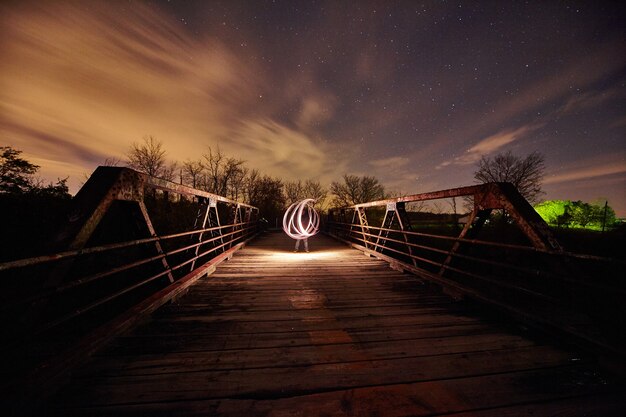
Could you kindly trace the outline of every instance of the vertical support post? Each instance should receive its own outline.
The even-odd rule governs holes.
[[[346,231],[348,230],[346,225],[347,221],[346,216],[346,212],[345,208],[341,208],[340,210],[339,208],[339,215],[338,219],[334,219],[336,223],[337,222],[342,224],[334,226],[337,234],[338,235],[342,236],[344,239],[348,239],[349,233]]]
[[[147,228],[151,236],[158,238],[155,242],[155,246],[158,254],[162,254],[164,253],[159,239],[149,217],[145,204],[142,200],[138,201],[139,207]],[[174,280],[171,270],[167,261],[165,255],[161,260],[163,267],[168,271],[167,276],[171,284]]]
[[[232,233],[230,237],[229,248],[232,247],[234,241],[236,237],[237,231],[241,229],[241,225],[236,225],[241,222],[241,208],[239,203],[237,203],[233,210],[232,216],[232,226],[231,231]]]
[[[212,227],[210,218],[211,214],[211,208],[216,209],[217,201],[213,199],[208,198],[206,202],[206,208],[202,217],[202,221],[200,225],[196,223],[195,228],[198,229],[206,229],[207,222],[209,223],[209,227]],[[201,244],[196,247],[194,253],[194,257],[197,257],[200,251],[202,244],[201,246],[202,239],[203,241],[204,232],[201,232],[198,236],[197,242]],[[195,267],[196,259],[191,262],[190,271],[192,271]],[[199,215],[196,219],[196,222],[200,218]],[[213,235],[213,232],[210,233]]]
[[[413,253],[413,247],[408,244],[409,240],[407,234],[403,232],[411,231],[410,221],[405,210],[405,202],[394,202],[392,203],[387,203],[385,216],[384,217],[379,235],[376,242],[374,250],[378,250],[379,246],[381,249],[381,254],[384,249],[386,244],[386,239],[389,235],[389,230],[381,230],[384,229],[392,229],[395,218],[397,221],[400,231],[406,244],[408,254],[410,255],[412,264],[417,267],[416,260],[412,257]],[[379,245],[379,242],[382,237],[383,243]]]
[[[365,233],[369,233],[369,227],[365,211],[363,208],[357,207],[356,210],[356,214],[358,215],[361,232],[363,239],[364,246],[369,249],[370,246],[368,237]]]
[[[356,208],[353,212],[352,218],[350,224],[350,228],[347,233],[347,236],[346,236],[348,239],[351,238],[356,228],[357,224],[356,222],[358,214]]]
[[[386,211],[381,225],[381,230],[379,230],[378,236],[375,243],[374,250],[377,251],[380,246],[381,252],[385,249],[386,239],[389,235],[389,231],[384,229],[390,229],[395,215],[395,207],[396,203],[387,203],[386,207]],[[381,238],[383,239],[383,244],[379,245]]]
[[[480,230],[488,218],[492,211],[492,209],[481,209],[476,204],[467,222],[458,237],[458,239],[470,238],[474,238]],[[449,252],[440,269],[439,274],[442,277],[447,269],[446,267],[453,261],[454,254],[458,252],[462,242],[456,240]]]
[[[412,230],[410,220],[406,211],[404,202],[397,202],[395,205],[396,211],[396,215],[404,240],[407,245],[407,249],[410,256],[411,256],[411,260],[414,266],[417,266],[417,262],[413,257],[413,247],[409,245],[409,240],[408,235],[404,232]]]
[[[243,229],[247,229],[250,226],[252,214],[252,209],[248,207],[246,207],[244,211],[244,225],[242,225],[242,235],[244,235],[244,237],[247,232],[245,231],[243,231]]]
[[[209,203],[212,209],[212,213],[214,213],[214,220],[209,212],[209,227],[214,228],[212,227],[217,227],[217,230],[211,232],[211,236],[214,237],[220,235],[220,240],[221,250],[223,253],[226,249],[224,245],[222,228],[221,227],[221,223],[219,217],[219,212],[217,206],[217,200],[210,199]],[[214,247],[215,245],[218,243],[214,243]]]

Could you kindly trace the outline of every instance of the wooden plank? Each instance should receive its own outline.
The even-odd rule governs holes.
[[[385,262],[336,245],[326,237],[320,237],[311,254],[291,254],[292,242],[278,234],[267,236],[244,249],[210,276],[197,281],[188,294],[154,313],[151,320],[118,340],[75,374],[74,382],[48,407],[59,415],[122,415],[309,416],[362,415],[411,416],[461,413],[488,416],[570,411],[576,406],[608,415],[623,406],[623,400],[611,391],[615,385],[595,368],[593,360],[546,342],[546,337],[529,337],[526,333],[467,310],[462,303],[455,303],[414,277],[389,269]],[[607,407],[594,407],[593,399],[605,399]]]
[[[246,398],[232,399],[214,399],[202,398],[181,402],[152,402],[143,400],[133,403],[97,407],[93,405],[80,409],[84,415],[164,415],[197,416],[203,415],[220,416],[280,416],[291,415],[314,416],[338,416],[377,415],[390,417],[403,416],[421,416],[465,412],[466,416],[479,415],[474,413],[491,411],[490,416],[498,416],[497,412],[507,408],[518,411],[524,408],[528,410],[569,410],[571,416],[617,416],[625,401],[615,393],[604,393],[605,388],[599,379],[589,378],[584,367],[576,366],[564,367],[493,375],[358,388],[317,393],[289,397],[285,395],[272,399]],[[588,410],[604,410],[604,414],[583,414]],[[60,414],[71,410],[66,403]],[[549,413],[538,413],[537,416],[560,415]],[[580,414],[573,413],[579,407]],[[513,412],[507,415],[518,415]]]
[[[272,321],[253,321],[245,322],[204,320],[204,317],[198,317],[192,320],[186,320],[162,318],[151,322],[137,329],[135,334],[147,334],[156,335],[169,334],[173,335],[188,334],[222,334],[245,333],[292,332],[296,330],[304,331],[338,329],[344,329],[348,331],[353,331],[357,329],[368,329],[393,325],[419,326],[475,324],[480,322],[475,318],[442,312],[429,312],[420,315],[414,314],[375,316],[363,316],[342,318],[341,323],[331,318],[323,318],[305,321],[299,319],[276,322]]]
[[[266,368],[287,366],[298,367],[323,364],[356,362],[366,358],[370,360],[395,359],[412,357],[445,355],[450,354],[492,351],[533,346],[533,342],[522,337],[503,334],[481,334],[417,339],[413,338],[397,339],[392,343],[388,340],[366,342],[362,340],[357,340],[347,333],[335,331],[308,335],[308,343],[297,346],[282,346],[270,348],[259,348],[245,347],[241,349],[200,350],[191,352],[179,353],[169,352],[166,358],[160,353],[149,355],[144,352],[137,356],[102,358],[83,370],[83,373],[95,377],[109,376],[114,377],[137,375],[161,375],[170,373],[197,372],[205,370]]]
[[[163,334],[148,336],[132,336],[120,338],[105,350],[98,354],[98,356],[140,355],[139,360],[145,355],[163,353],[174,354],[178,352],[198,352],[215,350],[250,349],[286,347],[313,346],[325,343],[321,335],[347,330],[337,327],[305,331],[270,332],[258,333],[205,333],[199,332],[195,334]],[[348,331],[352,339],[347,343],[351,343],[357,339],[360,343],[375,342],[393,342],[399,340],[413,340],[449,337],[469,336],[483,334],[493,334],[493,328],[484,324],[469,324],[422,326],[407,325],[356,329]]]
[[[564,366],[576,359],[572,354],[549,347],[535,346],[514,349],[407,358],[387,360],[372,360],[365,358],[360,361],[299,366],[243,369],[239,366],[223,370],[211,370],[203,369],[199,371],[151,375],[124,376],[104,378],[79,378],[71,396],[66,402],[78,405],[91,404],[119,404],[143,401],[182,401],[203,398],[262,398],[276,396],[294,396],[326,391],[380,385],[385,385],[444,379],[450,379],[499,373],[519,372],[525,370]]]

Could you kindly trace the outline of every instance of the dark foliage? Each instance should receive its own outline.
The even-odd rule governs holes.
[[[33,256],[45,253],[48,249],[48,245],[57,231],[59,226],[67,221],[66,214],[69,209],[70,201],[69,195],[45,192],[12,194],[6,193],[0,194],[0,217],[3,221],[0,242],[0,260],[3,261]]]

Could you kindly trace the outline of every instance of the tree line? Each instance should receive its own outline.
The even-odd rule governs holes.
[[[328,189],[315,179],[288,181],[262,173],[256,169],[250,169],[244,160],[226,154],[219,148],[209,148],[195,160],[188,159],[182,163],[168,160],[163,143],[152,136],[145,136],[142,141],[131,143],[124,160],[105,160],[105,165],[124,165],[153,176],[199,189],[258,207],[262,215],[268,218],[280,217],[287,206],[305,198],[315,198],[317,208],[342,207],[391,197],[392,195],[376,177],[344,174],[340,181],[333,181]],[[617,221],[613,209],[577,201],[550,201],[537,205],[543,193],[542,184],[545,173],[545,158],[540,152],[534,152],[522,158],[508,151],[491,157],[482,157],[477,163],[474,178],[475,183],[498,182],[511,182],[535,208],[548,224],[559,226],[598,228],[600,211],[604,217],[604,225],[612,225]],[[40,167],[22,158],[21,151],[8,146],[1,146],[0,151],[0,194],[49,196],[70,199],[66,178],[46,184],[35,175]],[[471,211],[473,203],[468,201],[464,210]],[[456,215],[456,199],[451,206]]]
[[[67,183],[68,178],[58,179],[56,183],[51,182],[46,184],[42,179],[36,176],[40,166],[29,162],[20,156],[22,152],[9,146],[0,146],[0,194],[21,195],[44,196],[57,197],[67,199],[71,197]]]
[[[390,195],[376,177],[368,176],[344,175],[340,181],[333,181],[328,189],[315,179],[288,181],[262,173],[258,170],[249,168],[244,160],[226,154],[219,148],[208,148],[198,159],[179,162],[168,160],[163,143],[152,136],[145,136],[142,141],[131,143],[124,160],[108,159],[103,162],[106,166],[127,166],[149,175],[185,185],[258,207],[262,215],[268,218],[280,217],[287,206],[305,198],[312,198],[316,200],[316,207],[322,210],[331,206],[346,206],[386,198]],[[71,198],[67,184],[68,178],[60,179],[55,183],[45,184],[36,174],[40,167],[23,158],[22,151],[3,145],[0,149],[0,195],[9,195],[26,197],[36,195],[67,199]]]
[[[606,201],[599,200],[594,202],[588,203],[582,201],[560,200],[547,200],[533,207],[547,223],[553,226],[571,228],[583,228],[595,230],[604,230],[612,227],[618,223],[614,210],[610,207]]]
[[[214,149],[210,147],[196,160],[189,159],[181,163],[175,162],[168,162],[162,142],[148,135],[140,142],[136,142],[131,145],[125,162],[129,167],[156,177],[175,182],[259,207],[261,213],[268,217],[276,217],[289,205],[305,198],[315,198],[317,207],[323,209],[329,206],[346,206],[388,197],[384,186],[373,176],[344,175],[341,181],[333,181],[328,189],[315,179],[288,181],[262,173],[258,170],[246,167],[246,161],[226,154],[218,147]]]

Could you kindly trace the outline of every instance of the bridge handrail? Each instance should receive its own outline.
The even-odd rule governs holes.
[[[603,350],[625,355],[622,343],[604,325],[619,315],[625,316],[622,300],[626,292],[622,273],[626,262],[620,259],[571,252],[563,249],[548,226],[510,183],[489,183],[369,202],[329,210],[325,225],[327,233],[370,255],[383,259],[396,268],[408,271],[441,286],[454,297],[469,297],[485,302],[511,313],[525,321],[561,331]],[[473,209],[461,229],[457,224],[458,216],[451,216],[448,222],[454,222],[454,229],[439,222],[427,233],[419,230],[419,224],[412,223],[405,207],[407,203],[468,196],[473,198]],[[528,239],[530,245],[477,239],[493,210],[504,210]],[[589,277],[590,271],[595,271],[594,277]]]
[[[0,315],[5,334],[5,341],[0,347],[15,368],[7,369],[6,381],[37,398],[36,386],[48,385],[84,357],[161,305],[179,295],[194,282],[212,271],[218,263],[228,259],[259,232],[258,208],[204,191],[149,176],[127,168],[99,166],[73,199],[67,224],[60,232],[50,254],[0,263],[0,285],[4,286],[0,303]],[[151,214],[153,207],[176,207],[187,212],[187,220],[178,222],[183,229],[160,235],[155,228]],[[112,225],[125,235],[102,237],[108,232],[103,225]],[[26,353],[33,349],[46,351],[43,358],[32,358]],[[129,238],[127,230],[134,230],[136,235]]]
[[[96,246],[79,249],[60,252],[54,254],[31,257],[0,263],[0,272],[23,267],[32,266],[78,256],[98,253],[150,243],[187,236],[225,229],[234,225],[228,225],[226,226],[212,227],[185,232],[172,234],[156,237],[132,240],[122,242]],[[238,223],[233,226],[241,226],[246,223]],[[193,246],[201,245],[203,243],[199,243]]]
[[[499,248],[505,248],[522,251],[548,254],[554,256],[558,256],[599,261],[604,262],[617,263],[626,266],[626,261],[621,260],[614,258],[604,257],[595,255],[572,252],[564,250],[556,252],[555,251],[531,246],[526,246],[507,243],[488,241],[476,239],[469,239],[457,237],[432,234],[406,230],[401,232],[412,236],[419,236],[465,243],[488,246]],[[368,229],[389,232],[398,232],[398,230],[379,227],[368,225]],[[333,224],[344,226],[353,226],[353,224],[333,221]],[[378,237],[378,235],[370,235],[370,237]]]

